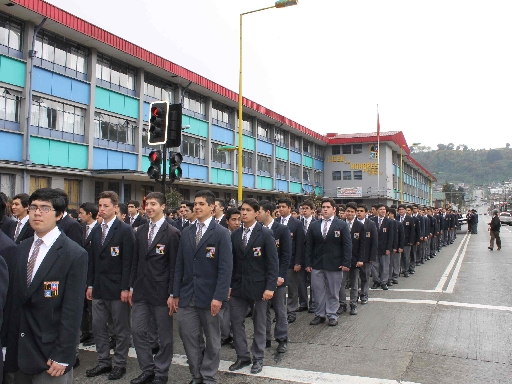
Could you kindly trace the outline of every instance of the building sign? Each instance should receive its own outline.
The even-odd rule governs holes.
[[[362,197],[362,187],[344,188],[338,187],[337,190],[337,197],[342,197],[351,198]]]
[[[368,173],[368,175],[378,175],[378,163],[374,162],[371,163],[369,162],[365,163],[351,163],[350,165],[350,169],[355,170],[361,170],[364,172]]]
[[[345,162],[345,156],[343,155],[332,155],[334,156],[329,156],[327,159],[328,162]]]
[[[376,144],[373,144],[369,145],[369,158],[372,159],[377,159],[378,157],[378,145]]]

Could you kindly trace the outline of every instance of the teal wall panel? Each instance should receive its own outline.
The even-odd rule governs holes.
[[[289,189],[290,193],[298,193],[298,194],[302,193],[302,187],[301,183],[291,182],[290,183]]]
[[[83,169],[87,169],[88,151],[88,147],[85,145],[80,145],[68,143],[69,147],[69,167],[72,168]]]
[[[242,136],[242,143],[243,149],[255,151],[255,139],[249,136],[243,135]]]
[[[30,137],[30,156],[33,163],[47,165],[64,167],[68,168],[85,169],[87,168],[87,146],[49,139],[37,137]]]
[[[289,158],[289,153],[288,149],[282,147],[276,146],[276,157],[283,160],[288,160]]]
[[[125,95],[103,88],[97,86],[95,92],[95,106],[96,108],[115,113],[134,118],[138,118],[139,110],[139,100],[135,98]]]
[[[33,163],[37,164],[41,164],[48,165],[49,155],[49,147],[50,149],[49,139],[45,139],[36,137],[30,137],[30,158]]]
[[[48,164],[56,166],[67,167],[69,162],[69,156],[68,143],[59,141],[49,140],[50,144],[49,148],[50,148]]]
[[[312,168],[313,166],[313,158],[305,155],[303,157],[303,164],[304,166]]]
[[[185,115],[183,115],[182,118],[182,125],[190,125],[190,128],[183,131],[183,132],[188,133],[206,138],[208,137],[208,123],[204,121]]]
[[[232,185],[233,183],[233,178],[234,172],[229,170],[215,168],[211,168],[210,175],[210,182],[212,183],[216,183],[228,185]]]
[[[142,156],[142,166],[141,171],[146,173],[150,165],[150,162],[148,156]]]
[[[26,63],[22,61],[11,58],[6,56],[0,55],[0,81],[3,82],[21,87],[25,87],[25,71]]]
[[[259,176],[257,178],[257,188],[262,189],[269,190],[273,190],[273,179],[269,177]]]
[[[321,187],[315,187],[315,194],[321,196],[323,196],[323,188]]]

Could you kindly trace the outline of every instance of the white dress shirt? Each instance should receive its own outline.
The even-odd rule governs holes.
[[[136,214],[136,215],[132,217],[130,215],[130,224],[133,224],[136,219],[139,215],[139,213]]]
[[[324,233],[324,227],[326,220],[327,222],[327,230],[325,232],[328,233],[331,225],[333,221],[335,216],[334,215],[327,219],[323,218],[322,220],[321,229],[322,234]]]
[[[202,228],[201,239],[202,237],[208,228],[213,218],[211,215],[207,220],[204,221],[204,225],[205,224]],[[198,233],[200,226],[198,225],[198,221],[197,219],[190,225],[192,225],[195,223],[197,227],[196,230],[196,234]]]
[[[34,266],[32,276],[32,280],[45,257],[51,247],[57,239],[60,236],[61,232],[57,226],[53,229],[40,239],[44,242],[40,246],[39,250]],[[32,244],[29,255],[32,254],[35,247],[36,240],[40,238],[34,233],[34,241]]]
[[[349,230],[350,232],[355,219],[351,220],[353,221],[349,221],[347,220],[346,222],[349,227]]]
[[[291,214],[285,217],[281,217],[281,219],[280,223],[284,225],[288,225],[287,224],[291,216]]]
[[[248,228],[249,230],[246,236],[247,236],[247,240],[248,242],[250,238],[253,230],[257,222],[257,220],[252,226]],[[242,240],[244,236],[244,231],[246,228],[245,226],[241,227],[243,228],[242,233]]]
[[[265,227],[266,227],[271,230],[272,230],[272,227],[274,223],[274,220],[273,220],[268,224],[270,225],[265,225]]]
[[[103,224],[106,224],[107,226],[107,230],[105,235],[105,239],[108,235],[108,233],[112,225],[116,218],[116,216],[115,216],[108,222],[107,223],[104,219],[103,221],[101,229],[103,232]]]
[[[158,232],[160,228],[165,220],[165,216],[162,217],[162,218],[155,223],[154,224],[156,225],[153,232],[153,238],[149,238],[149,237],[151,230],[151,224],[153,224],[153,222],[151,219],[149,224],[148,239],[148,244],[151,244],[154,238]]]
[[[98,222],[96,221],[98,220],[96,220],[91,223],[92,224],[86,225],[86,227],[88,226],[88,230],[86,232],[86,238],[87,238]]]
[[[312,216],[311,216],[308,218],[304,217],[304,227],[306,234],[307,232],[307,231],[310,225],[312,220]]]

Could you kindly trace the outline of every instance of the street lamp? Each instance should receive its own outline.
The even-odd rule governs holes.
[[[400,202],[402,205],[404,201],[403,200],[403,147],[408,145],[406,144],[402,144],[400,147],[400,163],[401,167],[400,178],[401,187],[400,185]],[[411,146],[417,146],[421,144],[422,143],[412,143]]]
[[[299,4],[297,0],[277,0],[273,6],[263,8],[243,13],[240,14],[240,61],[239,74],[238,115],[238,185],[238,201],[240,205],[242,201],[242,166],[243,136],[242,132],[243,122],[243,107],[242,84],[242,29],[243,31],[242,24],[243,16],[265,10],[275,8],[282,8]]]

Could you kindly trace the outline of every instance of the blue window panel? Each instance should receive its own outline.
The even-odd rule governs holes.
[[[144,102],[143,105],[143,121],[144,121],[148,122],[149,120],[150,107],[150,103]]]
[[[122,169],[133,170],[137,170],[137,155],[129,153],[123,153],[122,156],[122,162],[123,166]]]
[[[22,135],[0,131],[0,141],[2,144],[2,150],[0,156],[0,160],[5,160],[21,162],[22,160]]]
[[[302,187],[307,193],[311,193],[313,190],[313,186],[311,185],[305,184],[304,183]]]
[[[108,153],[108,169],[123,169],[123,153],[121,152],[113,151],[109,150]]]
[[[324,166],[324,162],[319,160],[315,159],[314,164],[314,168],[318,170],[322,170],[323,172]]]
[[[212,125],[212,134],[211,139],[217,141],[218,141],[229,144],[230,145],[234,145],[234,131],[215,125]]]
[[[74,80],[72,80],[71,86],[72,90],[72,94],[71,99],[72,100],[76,102],[88,105],[90,100],[90,85],[86,83],[80,81]]]
[[[40,92],[48,94],[52,94],[52,73],[43,69],[34,66],[33,71],[33,89]]]
[[[200,179],[206,182],[208,182],[208,167],[192,164],[182,163],[181,167],[183,172],[182,177],[185,178],[196,179]]]
[[[265,142],[261,140],[258,140],[257,145],[258,152],[269,156],[273,156],[273,149],[272,144]]]
[[[242,176],[242,186],[248,188],[255,188],[255,179],[254,175],[247,174],[243,173]]]
[[[94,147],[96,148],[93,148],[93,169],[108,169],[108,150]]]
[[[288,182],[284,180],[281,180],[277,179],[276,182],[276,189],[280,191],[287,192],[288,192]]]
[[[300,153],[297,153],[293,151],[290,151],[290,161],[298,164],[302,164],[302,157]]]
[[[54,73],[52,75],[52,95],[60,97],[66,99],[71,100],[72,96],[71,79],[64,76],[58,75]]]

